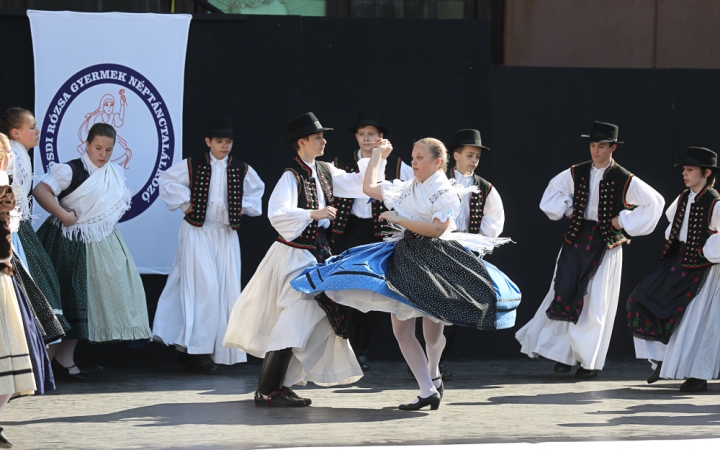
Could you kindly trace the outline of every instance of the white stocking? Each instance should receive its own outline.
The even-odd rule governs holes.
[[[423,332],[426,345],[426,349],[429,373],[432,379],[440,377],[439,364],[442,354],[446,344],[446,339],[443,333],[444,327],[443,323],[437,323],[425,317],[423,319]],[[441,380],[437,380],[434,383],[435,388],[441,386]]]
[[[430,373],[428,369],[428,361],[424,352],[420,344],[415,335],[415,319],[401,321],[393,313],[392,320],[393,331],[403,355],[418,383],[420,388],[420,397],[426,398],[438,392],[437,391],[431,379]]]

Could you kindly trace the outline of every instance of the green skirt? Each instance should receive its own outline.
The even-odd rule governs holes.
[[[52,308],[56,311],[62,310],[60,285],[53,265],[50,259],[33,228],[29,220],[24,220],[20,222],[19,229],[17,233],[27,260],[28,270],[35,284]],[[64,331],[68,331],[71,327],[63,314],[55,314]]]
[[[87,339],[93,342],[103,342],[123,340],[138,340],[151,339],[152,334],[149,326],[146,299],[141,279],[131,255],[119,233],[115,230],[101,242],[87,243],[77,240],[70,240],[62,235],[62,229],[53,223],[53,218],[49,217],[37,232],[38,237],[53,264],[59,281],[63,311],[72,328],[67,332],[66,339]]]

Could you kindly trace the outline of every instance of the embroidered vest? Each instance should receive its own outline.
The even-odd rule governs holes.
[[[610,166],[605,171],[599,184],[598,201],[598,224],[603,239],[608,249],[611,249],[626,242],[630,243],[630,236],[623,230],[617,230],[613,228],[612,221],[621,211],[635,209],[635,205],[628,204],[626,197],[631,180],[634,175],[619,165],[613,160]],[[591,172],[592,160],[571,167],[574,184],[573,217],[564,239],[567,244],[571,245],[575,243],[578,238],[589,196],[590,170]]]
[[[720,194],[712,187],[707,186],[696,195],[695,202],[690,206],[685,255],[682,262],[682,267],[692,269],[707,267],[713,265],[703,255],[703,248],[709,236],[717,233],[717,231],[712,231],[709,227],[715,205],[720,198]],[[690,190],[686,189],[679,198],[670,234],[661,259],[673,258],[678,253],[680,246],[679,236],[687,206]]]
[[[492,184],[476,174],[473,174],[474,178],[474,185],[478,186],[480,193],[471,193],[469,210],[468,233],[476,234],[480,234],[480,229],[484,214],[484,209],[487,198],[493,188]],[[451,169],[447,175],[449,179],[455,179],[454,168]]]
[[[298,201],[297,206],[300,208],[314,210],[319,209],[319,204],[318,195],[325,195],[326,205],[333,205],[333,190],[331,173],[328,164],[322,161],[316,161],[315,164],[322,192],[318,193],[316,184],[312,174],[312,169],[297,155],[290,165],[285,171],[291,171],[297,180],[298,188]],[[319,230],[318,221],[313,219],[298,237],[291,241],[287,241],[281,236],[278,237],[278,241],[287,245],[297,248],[305,249],[313,251],[315,249],[317,233],[327,231],[323,229]]]
[[[185,220],[193,226],[202,227],[205,221],[211,175],[210,154],[199,157],[192,157],[187,159],[188,169],[190,179],[191,199],[192,212],[185,215]],[[227,165],[227,198],[230,227],[236,230],[240,228],[242,209],[243,186],[249,165],[229,155]]]
[[[73,192],[85,181],[90,177],[90,174],[85,167],[81,158],[77,158],[79,159],[72,160],[65,163],[67,165],[72,169],[72,177],[70,185],[57,196],[58,201],[62,199]]]
[[[337,209],[336,217],[332,225],[332,232],[335,234],[344,234],[352,208],[355,199],[336,197],[332,206]],[[395,231],[383,222],[380,222],[379,217],[387,209],[382,201],[376,200],[371,203],[374,234],[375,237],[382,237],[384,232],[390,232]],[[335,158],[334,163],[336,167],[350,173],[355,173],[359,171],[357,150],[343,156]],[[401,158],[397,158],[387,162],[385,169],[385,180],[389,181],[400,178],[402,162]]]

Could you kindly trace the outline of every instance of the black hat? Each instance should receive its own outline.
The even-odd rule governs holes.
[[[581,137],[589,140],[592,142],[596,142],[601,143],[605,142],[617,144],[621,144],[625,143],[617,140],[618,134],[618,127],[613,124],[595,121],[592,130],[589,135],[581,135]]]
[[[689,147],[686,152],[684,160],[681,164],[676,164],[676,166],[697,166],[703,168],[707,168],[715,170],[720,170],[720,167],[717,166],[717,154],[713,151],[706,148],[696,147]]]
[[[209,138],[234,138],[237,134],[233,130],[231,118],[214,118],[210,119],[208,123],[207,132],[205,136]]]
[[[358,114],[357,121],[355,127],[349,129],[354,133],[356,133],[358,128],[368,126],[372,126],[377,128],[379,132],[386,136],[389,132],[388,128],[381,125],[381,121],[377,112],[373,111],[363,111]]]
[[[481,135],[479,131],[474,129],[462,129],[455,133],[455,141],[450,148],[455,149],[464,146],[472,146],[481,148],[483,150],[488,150],[489,152],[490,148],[483,146],[481,142]]]
[[[301,138],[320,132],[333,130],[333,128],[327,128],[323,127],[312,112],[308,112],[293,119],[286,124],[288,131],[288,138],[284,141],[287,143],[291,143]]]

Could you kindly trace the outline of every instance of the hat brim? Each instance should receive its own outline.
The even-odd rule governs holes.
[[[385,137],[389,132],[390,131],[386,128],[381,126],[369,124],[365,125],[361,125],[354,127],[349,128],[349,130],[353,133],[357,133],[357,128],[362,127],[372,126],[378,129],[378,131],[384,135]]]
[[[715,171],[720,171],[720,167],[718,166],[710,166],[703,163],[699,161],[692,159],[685,159],[683,162],[677,163],[673,167],[695,166],[697,167],[709,169]]]
[[[209,139],[216,138],[233,138],[240,137],[240,134],[234,133],[205,133],[204,137],[211,138]]]
[[[590,135],[581,135],[581,138],[591,141],[591,142],[606,143],[618,144],[619,145],[624,144],[624,142],[615,140],[607,139],[596,140],[591,138]]]
[[[316,129],[311,132],[298,133],[298,134],[289,137],[284,140],[284,142],[289,144],[294,142],[301,138],[303,138],[320,132],[329,131],[333,131],[334,129],[335,128],[331,128],[321,127],[323,128]]]
[[[461,147],[468,146],[475,147],[479,148],[484,151],[491,151],[491,149],[487,147],[478,144],[462,143],[454,143],[450,148],[454,150]]]

